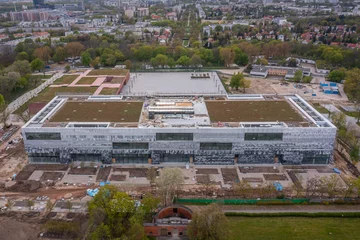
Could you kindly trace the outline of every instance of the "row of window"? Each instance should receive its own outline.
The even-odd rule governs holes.
[[[245,133],[244,139],[247,141],[281,141],[283,138],[283,133]],[[193,141],[193,133],[156,133],[156,140],[161,141]],[[26,135],[27,140],[61,140],[61,133],[50,133],[52,132],[44,133],[31,133],[27,132]],[[228,143],[222,144],[218,143],[206,144],[204,143],[203,147],[205,151],[206,150],[227,150],[233,147],[227,144]],[[141,145],[138,146],[134,145],[134,147],[124,145],[120,146],[115,145],[114,148],[125,149],[132,149],[136,148],[139,149],[147,149],[149,146]],[[106,140],[107,136],[100,135],[96,135],[92,137],[98,140]],[[80,135],[79,138],[83,138],[87,136],[84,135]]]

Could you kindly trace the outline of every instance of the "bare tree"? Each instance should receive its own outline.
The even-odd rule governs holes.
[[[332,175],[328,177],[324,177],[320,178],[321,183],[322,187],[324,190],[328,195],[331,198],[335,197],[338,193],[341,187],[341,182],[337,175],[336,174],[332,174]]]
[[[190,223],[188,227],[188,234],[191,240],[206,240],[210,239],[223,240],[229,239],[230,232],[228,220],[218,205],[212,204],[202,209],[200,212],[195,212]]]
[[[18,115],[20,119],[26,123],[27,122],[31,119],[31,116],[29,110],[27,110]]]
[[[276,196],[276,189],[274,185],[272,185],[274,184],[270,182],[266,182],[260,187],[259,191],[260,189],[260,197],[263,198],[270,198],[274,196],[275,194]]]
[[[11,113],[7,108],[6,104],[4,107],[3,105],[0,109],[0,111],[2,110],[1,114],[0,115],[0,121],[3,125],[4,128],[7,128],[8,126],[7,121],[8,123],[9,116],[10,118]]]
[[[237,183],[235,183],[234,188],[235,194],[243,198],[247,198],[247,197],[251,191],[252,190],[251,185],[246,181],[242,180]]]
[[[306,183],[305,193],[306,197],[310,198],[314,196],[319,193],[322,194],[318,191],[320,190],[321,183],[320,179],[316,176],[312,178],[309,178]]]
[[[172,201],[178,192],[181,188],[184,181],[183,173],[182,173],[181,169],[177,168],[166,168],[161,171],[161,175],[160,176],[156,181],[157,186],[160,197],[163,204],[163,205],[167,205],[172,203]]]
[[[31,209],[34,205],[34,201],[33,201],[29,199],[27,201],[27,206],[29,209],[30,211]]]
[[[202,183],[203,187],[204,185],[205,195],[206,197],[212,194],[210,193],[213,192],[214,188],[214,184],[213,177],[211,175],[207,174],[205,175],[204,176],[204,181]]]
[[[46,204],[46,209],[49,213],[52,209],[53,207],[53,204],[49,198]]]

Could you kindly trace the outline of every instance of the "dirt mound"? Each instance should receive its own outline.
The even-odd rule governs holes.
[[[20,222],[14,219],[13,219],[6,217],[0,217],[0,236],[5,237],[4,239],[29,240],[38,239],[37,236],[40,230],[40,226],[36,224],[33,224],[24,222]]]
[[[19,181],[14,185],[6,189],[7,191],[22,192],[33,192],[41,188],[41,182],[39,181],[30,180],[26,181]]]

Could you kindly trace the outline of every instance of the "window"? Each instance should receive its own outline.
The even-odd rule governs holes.
[[[26,133],[25,133],[27,141],[28,140],[61,140],[61,134],[59,133],[50,132],[42,133],[28,132]]]
[[[59,162],[60,160],[60,154],[58,153],[29,153],[28,157],[29,155],[30,162],[45,162],[50,163]]]
[[[148,143],[129,142],[114,142],[113,144],[113,148],[116,149],[147,149],[149,148]]]
[[[324,154],[326,155],[321,154],[319,155],[304,155],[303,159],[302,164],[327,164],[330,157],[331,156]]]
[[[149,155],[145,154],[113,154],[112,157],[113,158],[115,159],[116,163],[125,163],[134,164],[138,163],[141,164],[148,163]]]
[[[243,138],[247,141],[281,141],[283,138],[283,133],[245,133],[245,138]]]
[[[200,150],[232,150],[232,143],[216,143],[211,142],[207,143],[200,143]]]
[[[156,140],[161,141],[192,141],[193,139],[193,134],[191,133],[156,133]]]

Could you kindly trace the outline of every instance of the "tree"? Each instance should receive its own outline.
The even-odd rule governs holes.
[[[297,82],[301,82],[303,74],[301,70],[297,70],[294,75],[294,81]]]
[[[263,58],[258,58],[256,62],[256,64],[264,65],[264,66],[268,65],[268,63],[267,59]]]
[[[324,177],[320,178],[321,183],[322,187],[326,192],[328,195],[328,197],[332,198],[336,196],[340,189],[342,185],[339,178],[336,174],[332,174],[332,175],[328,177]]]
[[[200,211],[194,213],[191,221],[189,225],[187,230],[190,240],[225,240],[229,239],[230,235],[230,229],[228,220],[218,205],[212,204]]]
[[[228,67],[232,64],[234,63],[235,55],[235,53],[233,49],[229,48],[221,48],[220,51],[220,57],[224,62],[225,66]]]
[[[250,184],[246,181],[242,180],[237,183],[235,183],[234,188],[235,194],[243,198],[246,198],[251,190],[252,189]]]
[[[162,54],[158,54],[157,56],[156,54],[155,61],[157,65],[158,66],[162,66],[162,67],[166,65],[168,61],[168,57],[167,56]]]
[[[184,67],[188,67],[191,63],[191,59],[189,57],[185,56],[181,56],[176,62],[177,65],[180,65]]]
[[[183,174],[179,168],[166,168],[161,171],[161,175],[160,176],[156,181],[156,183],[161,200],[163,205],[167,205],[171,203],[176,194],[180,189],[184,181]]]
[[[30,211],[31,209],[34,205],[34,201],[33,201],[29,199],[27,201],[27,206],[29,209]]]
[[[65,68],[65,72],[69,72],[71,68],[70,65],[66,65]]]
[[[150,194],[148,194],[142,199],[140,208],[139,210],[143,212],[145,219],[146,219],[150,221],[152,220],[151,217],[154,212],[158,207],[160,203],[160,199]]]
[[[344,84],[344,90],[347,95],[355,104],[356,109],[358,109],[357,123],[358,121],[359,123],[360,115],[360,70],[359,68],[355,68],[346,72],[346,80]]]
[[[246,88],[250,88],[251,82],[251,80],[249,80],[243,77],[242,79],[241,77],[240,83],[240,87],[243,88],[243,93],[245,93]]]
[[[297,60],[294,58],[290,58],[289,63],[288,61],[288,66],[291,67],[297,67]]]
[[[218,25],[215,27],[215,31],[218,32],[222,32],[223,31],[223,27],[220,25]]]
[[[0,106],[6,105],[5,104],[5,100],[3,95],[1,93],[0,96]]]
[[[126,60],[124,63],[126,67],[126,69],[131,69],[132,67],[132,62],[130,60]]]
[[[43,61],[47,63],[50,58],[51,50],[48,46],[45,46],[35,49],[34,54],[35,57],[39,58]]]
[[[139,61],[145,61],[150,60],[153,54],[153,48],[151,46],[143,45],[145,46],[141,46],[138,50],[133,50],[134,52],[134,54]]]
[[[145,239],[144,230],[142,224],[144,213],[140,208],[137,208],[134,201],[130,196],[123,192],[118,191],[116,187],[111,185],[107,185],[100,188],[99,192],[95,196],[91,202],[89,202],[89,208],[90,222],[93,223],[90,233],[90,239]]]
[[[234,74],[231,79],[230,84],[231,88],[235,88],[237,91],[241,85],[241,81],[245,78],[244,77],[242,73],[236,73],[238,74]]]
[[[233,48],[235,52],[235,57],[234,62],[239,65],[244,66],[248,64],[249,59],[247,54],[243,52],[240,48],[237,47],[233,47]]]
[[[170,68],[171,68],[175,67],[176,63],[173,58],[168,58],[168,63],[167,63]]]
[[[64,48],[68,56],[75,57],[80,56],[81,52],[85,50],[85,48],[81,43],[77,42],[70,42],[65,45],[65,48]]]
[[[346,130],[346,115],[342,112],[338,112],[331,115],[331,120],[336,127],[340,130]]]
[[[17,54],[16,59],[17,60],[29,60],[29,57],[27,52],[21,52]]]
[[[61,62],[65,60],[66,56],[66,52],[64,48],[59,46],[59,47],[56,48],[56,51],[53,57],[53,60],[56,62]]]
[[[89,66],[92,59],[91,58],[90,54],[87,52],[83,52],[81,56],[81,61],[84,66]]]
[[[100,60],[100,59],[101,58],[97,57],[90,62],[90,66],[94,68],[95,69],[99,68]]]
[[[344,68],[339,68],[341,69],[332,70],[329,75],[329,80],[333,82],[342,82],[340,81],[345,80],[346,73],[346,69]]]
[[[43,70],[45,66],[45,64],[41,59],[37,58],[33,60],[30,65],[31,65],[32,72],[33,71],[37,71],[35,70],[39,71]]]
[[[6,69],[6,71],[11,72],[17,72],[21,75],[19,76],[24,76],[31,73],[31,68],[30,63],[26,60],[17,60],[10,66]]]
[[[193,54],[192,58],[191,59],[191,65],[195,66],[193,67],[199,67],[197,66],[201,65],[201,63],[202,61],[200,56],[196,54]]]
[[[49,213],[52,209],[53,207],[53,204],[50,199],[48,199],[46,205],[46,209]]]

